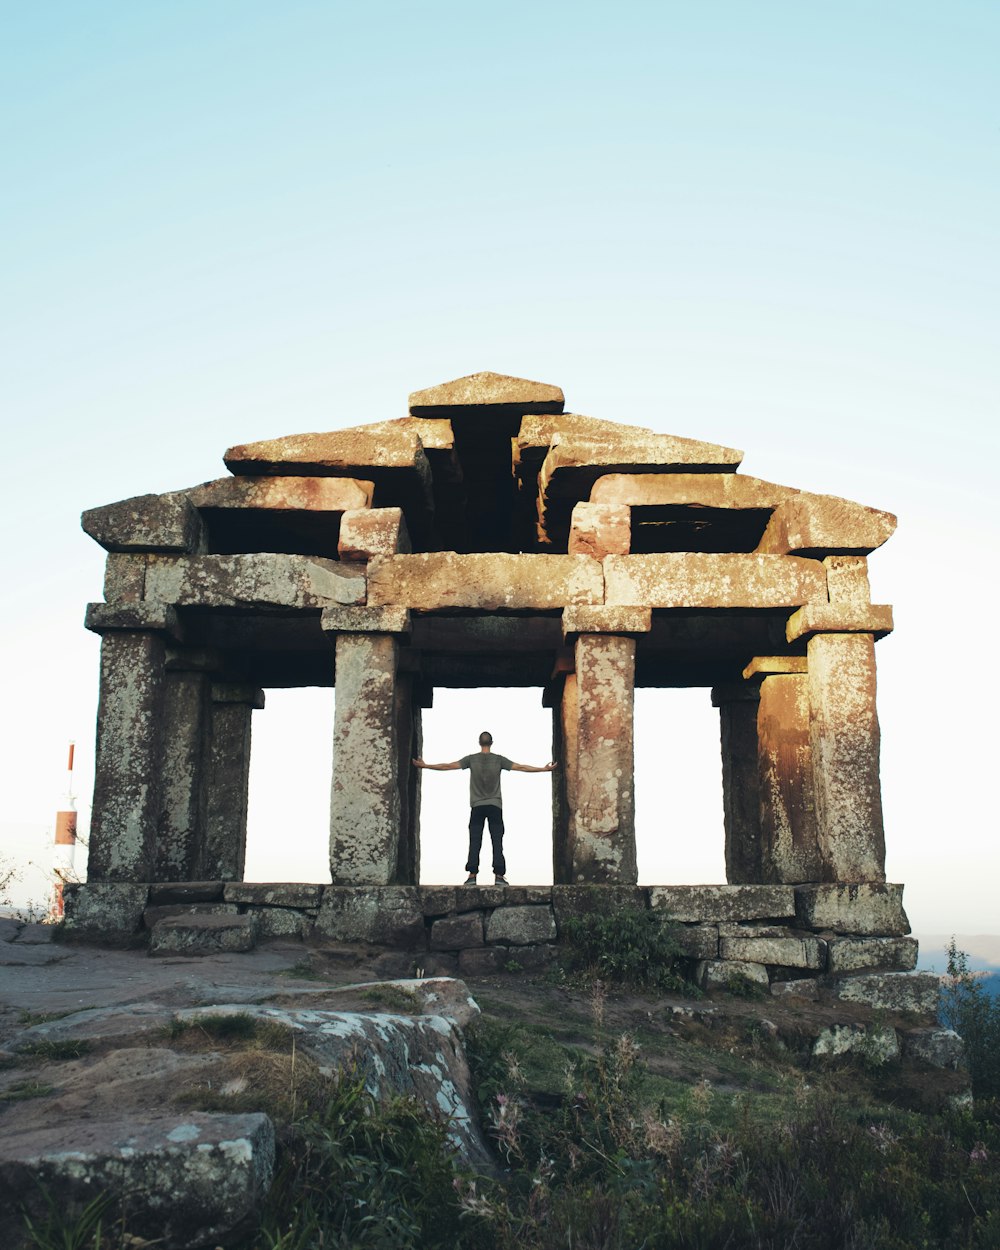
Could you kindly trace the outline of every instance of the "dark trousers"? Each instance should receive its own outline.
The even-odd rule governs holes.
[[[472,875],[478,872],[484,824],[488,819],[493,851],[493,870],[496,875],[504,875],[506,868],[503,847],[504,824],[501,807],[494,805],[480,805],[472,808],[469,825],[469,855],[465,870]]]

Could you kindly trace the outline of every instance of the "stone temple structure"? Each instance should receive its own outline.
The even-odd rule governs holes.
[[[137,927],[150,907],[198,907],[258,932],[309,931],[466,951],[497,944],[513,911],[531,912],[527,947],[555,939],[559,916],[595,884],[667,909],[690,926],[691,956],[758,966],[769,978],[837,971],[831,951],[842,942],[841,970],[914,967],[899,886],[885,885],[874,643],[893,628],[891,608],[870,603],[866,558],[892,535],[896,519],[885,511],[740,474],[741,451],[566,411],[559,387],[483,372],[411,394],[408,416],[326,433],[306,433],[232,447],[224,455],[229,475],[185,490],[133,498],[84,513],[83,529],[108,551],[104,601],[88,606],[86,626],[102,636],[101,685],[88,883],[70,897],[70,924]],[[421,715],[436,687],[537,686],[553,720],[553,886],[458,892],[419,886],[420,751]],[[636,686],[707,688],[720,717],[728,885],[636,888],[633,774],[633,693]],[[251,722],[267,687],[336,685],[330,836],[331,885],[242,885]]]

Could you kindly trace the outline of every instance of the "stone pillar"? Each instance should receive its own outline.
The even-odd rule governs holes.
[[[753,686],[742,683],[713,687],[711,700],[720,713],[726,876],[730,884],[753,884],[765,881],[761,842],[760,811],[760,787],[758,761],[758,690]]]
[[[332,882],[339,885],[385,885],[398,883],[401,803],[400,798],[401,763],[398,755],[397,688],[398,641],[392,634],[374,633],[337,633],[336,638],[336,687],[333,772],[330,821],[330,851]]]
[[[876,709],[876,678],[873,635],[869,633],[816,633],[808,641],[808,686],[810,710],[810,730],[818,839],[824,863],[825,881],[884,881],[884,835],[879,772],[880,733]]]
[[[253,685],[213,683],[211,689],[210,728],[206,739],[203,763],[206,791],[205,831],[197,861],[197,877],[206,880],[242,881],[245,861],[252,711],[264,707],[264,692]]]
[[[568,859],[573,883],[608,883],[635,884],[637,877],[634,820],[634,771],[633,726],[635,639],[612,634],[580,634],[574,647],[576,715],[568,737],[575,735],[575,748],[569,748],[576,761],[567,778],[567,791],[574,790],[570,808]],[[564,691],[564,711],[568,709]]]
[[[412,759],[422,755],[422,709],[426,695],[420,678],[412,674],[398,673],[397,678],[395,700],[396,707],[397,783],[400,802],[399,835],[396,870],[393,879],[400,884],[418,885],[420,858],[419,829],[422,772],[412,766]]]
[[[802,883],[822,880],[824,868],[818,841],[815,810],[810,729],[809,678],[804,672],[766,675],[760,685],[760,699],[757,718],[762,873],[758,880],[763,883]]]
[[[151,881],[186,881],[198,879],[201,843],[205,833],[207,792],[203,776],[206,739],[210,731],[211,679],[205,671],[170,671],[173,663],[185,664],[183,656],[168,657],[162,724],[162,772],[161,807],[158,820],[154,861]]]
[[[176,627],[176,615],[166,605],[150,603],[123,605],[90,604],[85,624],[102,638],[94,786],[88,866],[88,881],[144,882],[152,879],[157,824],[161,806],[161,762],[166,638]]]
[[[551,774],[553,826],[553,879],[556,884],[573,884],[572,837],[571,826],[577,803],[576,781],[577,777],[578,701],[577,679],[574,672],[565,674],[561,687],[553,700],[553,743],[552,758],[558,768]]]

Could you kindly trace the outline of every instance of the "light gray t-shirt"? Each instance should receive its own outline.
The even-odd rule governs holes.
[[[472,807],[486,805],[502,806],[500,772],[512,769],[512,762],[504,756],[490,752],[479,752],[461,758],[461,768],[470,770],[470,803]]]

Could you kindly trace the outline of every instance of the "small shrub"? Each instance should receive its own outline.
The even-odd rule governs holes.
[[[60,1039],[58,1040],[45,1040],[34,1042],[22,1048],[19,1053],[23,1056],[36,1059],[56,1061],[78,1059],[89,1053],[93,1047],[88,1039]]]
[[[387,984],[369,988],[363,991],[361,996],[367,1001],[387,1007],[392,1010],[408,1014],[420,1013],[422,1009],[422,1000],[414,991],[398,985]]]
[[[991,997],[982,983],[982,978],[969,969],[967,953],[958,950],[953,937],[948,946],[948,973],[950,980],[943,989],[941,1012],[943,1022],[958,1032],[964,1040],[966,1060],[972,1083],[973,1096],[977,1101],[996,1102],[1000,1099],[1000,998]]]
[[[22,1101],[47,1096],[53,1092],[53,1086],[35,1081],[21,1081],[13,1084],[0,1092],[0,1101]]]
[[[767,992],[763,985],[753,980],[744,973],[736,971],[730,974],[727,979],[725,988],[727,993],[735,997],[750,1000],[761,1000],[767,997]]]
[[[633,907],[624,907],[612,910],[598,910],[568,918],[562,925],[562,935],[567,945],[564,959],[570,971],[581,971],[614,984],[640,989],[683,990],[688,988],[681,974],[681,952],[675,924],[661,912]]]

